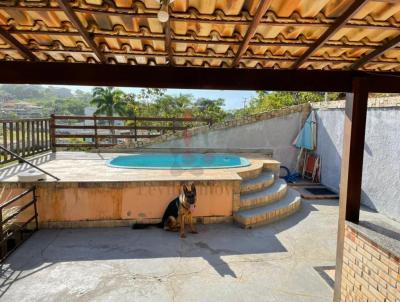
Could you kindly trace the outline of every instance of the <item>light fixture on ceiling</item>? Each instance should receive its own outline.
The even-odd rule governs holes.
[[[158,0],[158,1],[161,5],[161,7],[157,15],[158,20],[163,23],[167,22],[169,19],[169,10],[168,6],[175,1],[173,0]]]

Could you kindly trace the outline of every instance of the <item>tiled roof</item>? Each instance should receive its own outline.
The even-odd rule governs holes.
[[[161,5],[155,0],[72,0],[1,0],[0,5],[0,60],[29,60],[74,62],[188,66],[229,68],[233,67],[258,68],[356,69],[376,71],[400,71],[400,49],[397,45],[400,33],[400,1],[396,0],[196,0],[175,0],[170,6],[170,20],[163,24],[156,18]],[[369,54],[369,62],[357,61]]]

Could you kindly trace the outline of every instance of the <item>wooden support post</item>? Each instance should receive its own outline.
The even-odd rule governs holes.
[[[363,159],[368,98],[368,80],[359,78],[353,79],[353,93],[347,95],[346,102],[343,141],[343,148],[341,166],[340,195],[337,249],[336,265],[335,284],[334,301],[337,302],[341,300],[341,287],[345,224],[346,220],[358,224],[359,218],[361,193],[362,177]]]
[[[56,138],[55,119],[55,115],[53,114],[51,114],[50,125],[50,134],[51,148],[52,152],[56,152]]]

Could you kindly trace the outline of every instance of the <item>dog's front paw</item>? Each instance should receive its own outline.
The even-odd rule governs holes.
[[[184,234],[180,234],[181,239],[182,238],[186,238],[186,235]]]

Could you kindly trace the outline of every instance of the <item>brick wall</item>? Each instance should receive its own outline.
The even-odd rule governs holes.
[[[349,225],[346,225],[345,234],[344,252],[342,278],[341,293],[341,301],[381,301],[400,302],[400,258],[387,251]]]

